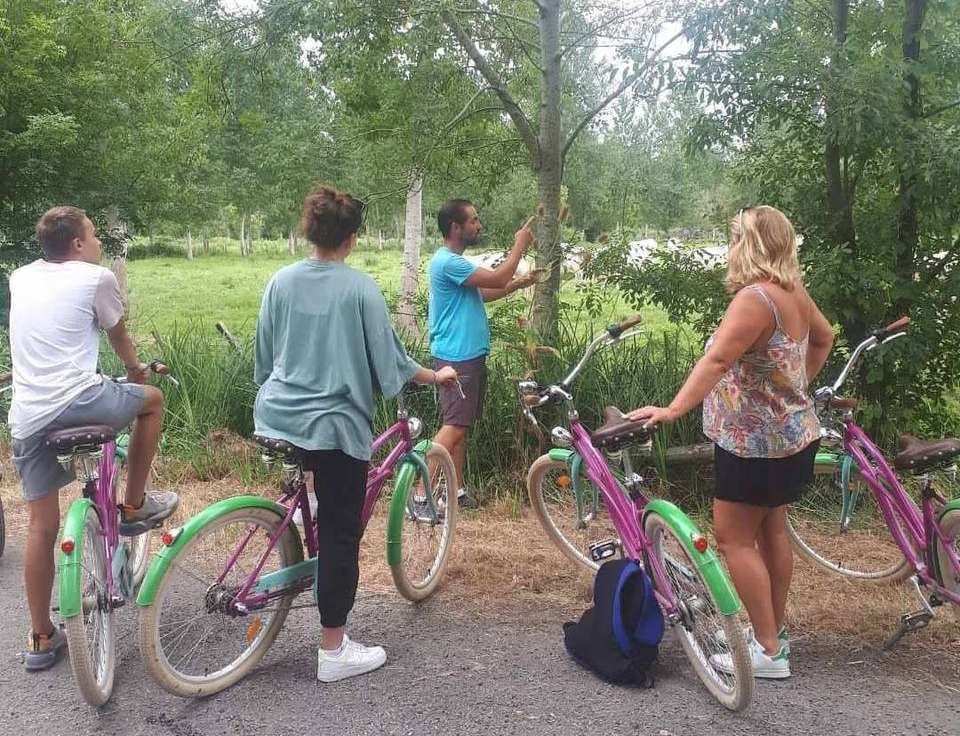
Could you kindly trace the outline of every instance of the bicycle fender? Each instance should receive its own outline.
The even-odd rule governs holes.
[[[702,574],[710,589],[718,609],[725,615],[737,614],[741,607],[740,600],[721,562],[712,548],[708,547],[706,551],[701,553],[694,547],[694,540],[702,534],[689,517],[674,504],[662,499],[656,499],[645,505],[643,522],[650,513],[655,512],[671,527]]]
[[[61,540],[73,539],[75,545],[72,552],[66,554],[61,548],[59,552],[59,613],[62,618],[68,618],[81,614],[82,604],[81,586],[84,536],[83,532],[85,519],[88,509],[96,507],[91,499],[81,498],[71,504],[65,518]]]
[[[282,517],[286,517],[286,510],[276,502],[259,496],[245,495],[225,499],[209,506],[190,519],[180,528],[171,530],[175,538],[170,546],[163,545],[154,557],[141,585],[136,601],[137,606],[145,607],[153,604],[160,583],[173,560],[186,544],[204,527],[230,512],[249,507],[262,508],[273,512]]]
[[[402,529],[407,508],[408,492],[418,473],[427,479],[429,486],[429,471],[424,458],[432,444],[431,440],[422,440],[401,464],[394,485],[394,489],[388,514],[386,541],[386,554],[388,566],[394,567],[402,563]]]
[[[938,521],[943,519],[947,512],[954,510],[960,510],[960,498],[957,498],[950,501],[941,511],[938,517]]]
[[[573,457],[576,453],[572,450],[564,448],[559,448],[555,447],[550,449],[547,453],[551,460],[562,462],[571,463]]]

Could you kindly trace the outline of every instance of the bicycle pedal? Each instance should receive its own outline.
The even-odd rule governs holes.
[[[600,563],[617,555],[620,548],[620,541],[617,539],[611,539],[609,540],[604,540],[593,543],[589,546],[590,555],[593,561]]]
[[[113,596],[111,599],[111,609],[114,610],[122,607],[127,603],[126,599],[122,596]]]
[[[926,627],[934,616],[926,610],[920,610],[918,611],[900,615],[900,623],[896,632],[886,641],[882,647],[883,650],[889,650],[906,634],[915,632]]]

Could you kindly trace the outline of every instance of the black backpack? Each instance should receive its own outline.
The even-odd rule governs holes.
[[[564,636],[566,649],[577,662],[593,671],[598,676],[611,683],[647,687],[653,687],[652,669],[658,655],[658,647],[664,632],[664,618],[654,595],[652,583],[640,564],[630,560],[612,560],[601,565],[594,582],[594,605],[585,611],[578,622],[564,623]]]

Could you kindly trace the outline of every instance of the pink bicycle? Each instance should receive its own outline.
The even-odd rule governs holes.
[[[293,517],[299,509],[303,519],[312,519],[301,450],[282,440],[254,437],[263,448],[265,462],[281,467],[281,494],[278,502],[250,495],[226,499],[209,506],[181,527],[162,534],[163,546],[152,563],[136,600],[140,610],[139,640],[147,672],[167,691],[182,697],[207,696],[227,688],[248,674],[270,649],[299,593],[314,590],[318,536],[316,521],[304,524],[302,541]],[[440,582],[453,538],[457,507],[453,462],[445,449],[427,440],[414,445],[424,426],[418,418],[409,416],[401,393],[396,422],[373,442],[373,455],[389,450],[385,460],[369,470],[362,519],[365,528],[381,495],[393,481],[385,549],[395,584],[403,596],[416,602],[430,596]],[[310,559],[303,560],[304,541]],[[298,607],[315,607],[314,601]]]
[[[960,439],[922,441],[904,434],[900,439],[900,451],[893,459],[893,468],[879,448],[854,421],[857,400],[838,397],[842,386],[866,353],[903,336],[910,319],[905,317],[873,333],[856,347],[836,381],[813,394],[823,426],[824,450],[818,453],[816,467],[818,483],[789,513],[789,531],[798,550],[823,569],[854,579],[895,583],[908,579],[921,604],[920,610],[902,615],[898,629],[885,646],[892,646],[903,634],[925,627],[934,616],[934,609],[948,601],[960,609],[960,499],[947,500],[935,487],[933,474],[953,466],[960,453]],[[905,476],[915,476],[918,482],[905,484],[895,471]]]
[[[642,333],[638,330],[626,331],[641,320],[638,315],[606,329],[592,341],[581,359],[562,382],[542,388],[526,380],[518,385],[520,407],[534,426],[539,425],[531,410],[554,402],[565,405],[569,428],[558,425],[549,433],[556,447],[536,460],[528,472],[527,484],[531,505],[547,534],[569,559],[592,573],[602,561],[620,554],[643,564],[652,581],[659,605],[701,681],[720,703],[732,710],[744,710],[750,703],[753,691],[753,674],[739,618],[740,601],[728,575],[703,534],[677,506],[663,499],[650,500],[645,493],[653,479],[635,473],[630,454],[631,446],[649,446],[652,433],[641,424],[628,421],[616,407],[607,407],[604,424],[591,433],[581,422],[570,390],[573,382],[595,351]],[[711,656],[729,651],[733,667],[729,674],[712,667]],[[610,462],[622,465],[622,476],[612,468]]]

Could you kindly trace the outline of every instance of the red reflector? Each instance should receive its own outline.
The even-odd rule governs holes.
[[[169,531],[164,531],[161,535],[161,540],[164,545],[168,547],[172,546],[175,541],[175,536]]]
[[[75,549],[75,541],[71,538],[67,538],[61,541],[61,549],[63,553],[68,554],[72,554]]]
[[[703,536],[698,536],[693,539],[693,543],[696,550],[701,553],[705,553],[708,548],[708,543],[707,539]]]

